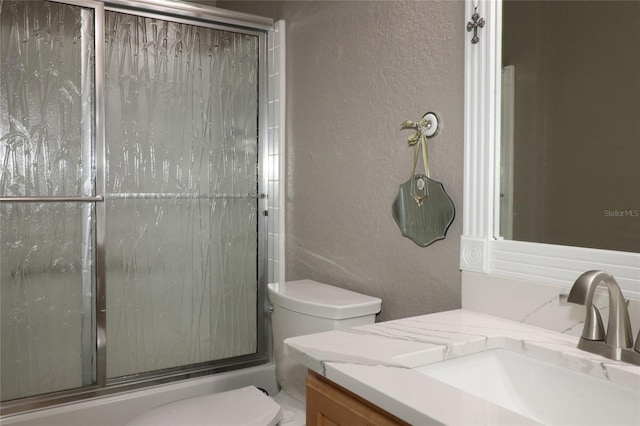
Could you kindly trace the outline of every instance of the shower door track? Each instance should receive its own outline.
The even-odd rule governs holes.
[[[273,29],[273,19],[169,0],[108,0],[103,2],[96,0],[47,0],[93,9],[95,30],[95,166],[95,196],[11,197],[0,197],[0,202],[25,203],[36,203],[73,202],[93,204],[95,208],[95,298],[96,331],[95,344],[95,384],[88,384],[82,387],[7,401],[0,403],[0,417],[26,412],[88,399],[196,377],[264,364],[270,360],[267,347],[268,324],[266,318],[266,271],[268,238],[267,223],[267,154],[268,150],[267,81],[267,33]],[[214,29],[252,35],[259,37],[258,70],[258,178],[259,186],[257,194],[232,194],[222,193],[213,195],[172,193],[156,194],[152,193],[106,194],[106,156],[104,95],[105,75],[104,53],[105,15],[107,11],[160,19]],[[256,353],[218,360],[107,379],[106,358],[106,215],[105,200],[118,198],[147,199],[258,199],[258,262],[257,280],[258,284],[257,314],[258,321]]]

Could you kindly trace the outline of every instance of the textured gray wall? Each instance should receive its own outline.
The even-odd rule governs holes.
[[[273,2],[217,1],[219,7],[287,20],[287,194],[286,259],[288,280],[309,278],[383,298],[383,311],[377,320],[387,320],[460,307],[459,241],[462,225],[464,27],[464,3],[460,1],[295,1]],[[456,218],[445,239],[423,249],[403,236],[390,214],[399,185],[410,178],[412,154],[406,143],[410,131],[399,131],[403,119],[417,120],[427,111],[437,111],[443,123],[440,133],[430,144],[431,177],[444,184],[456,207]]]

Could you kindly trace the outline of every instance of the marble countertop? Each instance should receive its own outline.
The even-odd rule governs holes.
[[[494,424],[514,425],[535,424],[532,420],[412,370],[416,367],[494,348],[502,348],[521,353],[627,387],[640,388],[640,367],[614,361],[576,349],[578,338],[467,310],[454,310],[439,313],[290,338],[285,341],[288,354],[308,368],[368,400],[379,407],[412,424]]]

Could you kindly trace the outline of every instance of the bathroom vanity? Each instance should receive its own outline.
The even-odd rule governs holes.
[[[578,338],[467,310],[455,310],[287,339],[287,352],[309,369],[307,413],[308,424],[357,424],[358,409],[351,420],[332,417],[326,404],[349,405],[354,401],[388,420],[392,424],[520,424],[640,424],[640,367],[608,359],[576,349]],[[318,384],[331,390],[319,396]],[[504,392],[504,386],[521,385]]]
[[[409,425],[407,423],[343,388],[316,373],[309,371],[307,378],[307,426],[357,425],[362,424],[371,424],[383,426]]]

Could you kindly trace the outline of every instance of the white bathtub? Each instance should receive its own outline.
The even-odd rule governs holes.
[[[4,417],[0,421],[0,425],[45,426],[123,426],[131,419],[145,411],[166,403],[190,397],[225,391],[249,385],[254,385],[265,390],[271,395],[278,393],[273,363],[268,365],[254,367],[152,387],[147,389],[127,392],[117,395],[107,396],[28,413]]]

